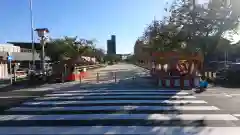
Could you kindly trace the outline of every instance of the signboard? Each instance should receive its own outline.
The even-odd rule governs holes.
[[[8,61],[12,61],[13,59],[13,57],[12,56],[8,56],[7,59]]]

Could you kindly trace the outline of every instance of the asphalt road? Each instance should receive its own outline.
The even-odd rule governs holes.
[[[100,83],[112,81],[115,81],[114,77],[115,78],[116,76],[117,81],[125,79],[128,79],[145,75],[149,72],[148,71],[142,68],[140,68],[131,64],[119,63],[121,64],[114,65],[110,65],[106,67],[98,69],[95,70],[88,75],[88,79],[85,79],[85,82],[89,82],[88,81],[93,83],[97,82],[97,74],[99,77],[99,81]]]
[[[240,112],[240,107],[238,107],[240,103],[240,88],[229,88],[217,87],[213,87],[215,88],[210,88],[207,91],[200,94],[196,94],[196,97],[200,98],[215,106],[216,106],[222,110],[223,111],[237,116],[240,118],[239,116]]]
[[[116,134],[141,134],[174,135],[239,135],[240,131],[240,115],[237,115],[238,111],[225,108],[221,106],[229,106],[238,102],[231,99],[232,94],[238,94],[237,90],[229,92],[226,90],[221,90],[213,89],[200,94],[196,94],[190,90],[186,91],[170,89],[166,90],[153,87],[150,79],[145,76],[149,73],[141,68],[128,64],[121,63],[96,70],[88,75],[88,79],[70,86],[60,89],[64,84],[57,89],[52,90],[52,92],[40,97],[25,102],[21,104],[6,110],[4,114],[0,115],[0,134],[39,134]],[[114,75],[116,71],[116,80],[115,82]],[[99,76],[99,81],[97,81],[97,73]]]

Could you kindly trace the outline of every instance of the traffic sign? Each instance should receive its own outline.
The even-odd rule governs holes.
[[[13,57],[11,56],[9,56],[7,57],[8,61],[12,61]]]

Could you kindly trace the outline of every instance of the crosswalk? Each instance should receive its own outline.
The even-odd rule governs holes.
[[[209,105],[206,101],[197,98],[188,91],[172,90],[137,90],[129,89],[119,90],[97,89],[81,90],[55,91],[42,97],[35,98],[35,100],[27,101],[18,106],[9,109],[5,111],[5,114],[0,115],[0,134],[36,135],[59,134],[69,135],[76,134],[138,134],[177,135],[224,135],[222,134],[236,135],[240,133],[240,128],[234,126],[234,122],[238,122],[239,120],[236,116],[226,113],[217,107]],[[226,132],[231,131],[232,133]]]

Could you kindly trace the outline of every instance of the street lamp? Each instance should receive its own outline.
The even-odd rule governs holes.
[[[31,23],[30,21],[31,25],[31,34],[32,48],[32,68],[35,69],[35,53],[34,38],[34,32],[33,23],[33,19],[32,4],[32,0],[29,0],[29,2],[30,8],[29,6],[30,13],[30,17]]]
[[[42,53],[41,58],[41,64],[42,62],[41,66],[43,74],[45,74],[45,52],[44,48],[45,50],[45,45],[47,37],[47,33],[49,33],[49,30],[46,28],[42,28],[34,30],[38,32],[37,33],[40,38],[41,50],[41,55]]]

